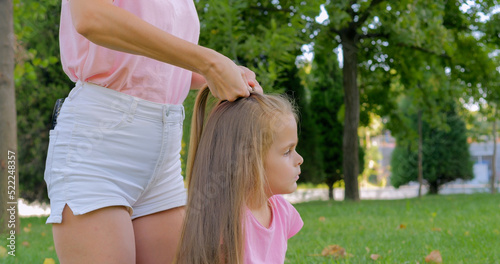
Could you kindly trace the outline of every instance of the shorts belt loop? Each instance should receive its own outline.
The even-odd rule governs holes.
[[[80,91],[83,88],[84,84],[85,83],[80,80],[79,79],[76,83],[75,88],[73,88],[70,92],[68,96],[68,99],[71,101]]]
[[[162,111],[163,109],[162,114],[162,119],[164,124],[167,123],[168,111],[169,111],[168,106],[169,105],[164,105]]]
[[[183,106],[181,108],[182,114],[182,118],[181,123],[184,121],[185,117],[185,110]]]
[[[138,100],[134,98],[129,109],[128,118],[126,119],[130,122],[133,121],[137,107],[138,103]]]
[[[170,105],[166,105],[166,117],[168,117],[170,113],[171,109],[170,110]]]

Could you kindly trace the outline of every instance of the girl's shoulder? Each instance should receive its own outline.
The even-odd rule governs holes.
[[[283,211],[289,212],[292,211],[296,211],[296,210],[291,203],[286,200],[282,195],[274,195],[269,198],[269,201],[273,208],[278,210]]]
[[[303,221],[299,213],[291,203],[286,200],[283,196],[279,195],[275,195],[269,198],[273,208],[273,219],[276,225],[281,225],[285,230],[286,234],[286,238],[288,239],[293,236],[301,229],[303,225]]]

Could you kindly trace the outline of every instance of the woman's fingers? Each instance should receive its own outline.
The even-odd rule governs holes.
[[[247,68],[242,66],[238,66],[228,58],[222,55],[221,55],[218,62],[215,63],[210,69],[205,76],[210,90],[215,97],[221,100],[233,101],[240,97],[248,97],[252,92],[263,93],[263,89],[262,88],[256,79],[255,73]]]
[[[246,83],[252,88],[251,90],[252,92],[263,93],[263,89],[262,88],[256,79],[256,75],[254,72],[247,68],[243,66],[239,66],[242,71],[243,71],[245,78],[245,83]]]

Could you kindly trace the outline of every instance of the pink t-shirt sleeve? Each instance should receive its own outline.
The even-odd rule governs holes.
[[[282,197],[280,196],[284,203],[288,211],[289,228],[288,229],[288,239],[292,237],[298,233],[301,229],[303,226],[303,220],[302,220],[300,215],[293,205],[292,205]]]
[[[275,195],[269,199],[272,205],[272,220],[269,227],[262,226],[247,208],[246,216],[245,237],[245,241],[244,264],[251,264],[284,263],[287,249],[287,240],[296,234],[303,227],[303,222],[297,210],[287,201],[281,195]]]

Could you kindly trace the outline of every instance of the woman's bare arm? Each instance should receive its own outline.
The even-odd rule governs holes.
[[[187,69],[199,74],[205,78],[213,94],[220,99],[234,100],[238,97],[249,95],[246,71],[237,65],[228,58],[215,51],[192,43],[174,36],[159,29],[127,11],[112,4],[112,0],[70,0],[70,5],[73,23],[78,33],[82,35],[94,43],[111,49],[144,56]]]

